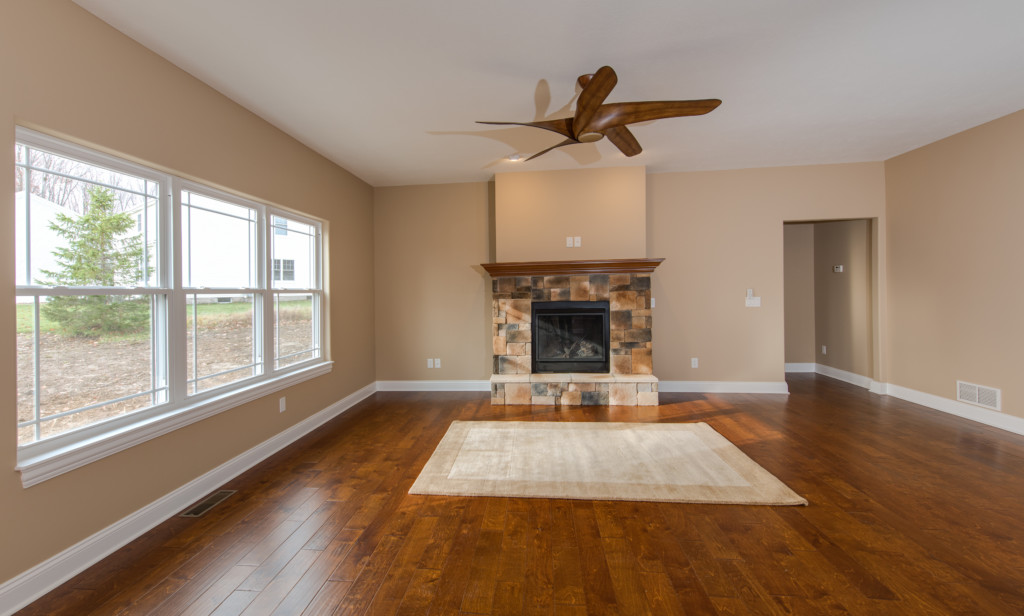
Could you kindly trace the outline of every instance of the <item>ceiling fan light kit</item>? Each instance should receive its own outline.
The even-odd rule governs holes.
[[[701,115],[711,112],[722,103],[720,99],[710,99],[679,101],[650,101],[619,103],[603,103],[617,82],[617,75],[611,67],[603,66],[595,73],[580,76],[577,80],[582,89],[577,101],[574,117],[530,122],[505,122],[479,121],[480,124],[530,126],[561,134],[565,138],[562,142],[530,156],[527,161],[534,159],[552,150],[569,145],[596,142],[606,137],[628,158],[642,152],[642,148],[626,125],[668,118]]]

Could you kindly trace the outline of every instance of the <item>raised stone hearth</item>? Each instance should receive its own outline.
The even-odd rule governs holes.
[[[652,349],[651,273],[662,259],[483,264],[492,277],[493,309],[493,375],[491,379],[492,404],[624,405],[658,405],[657,378],[653,376]],[[532,305],[534,301],[552,302],[571,301],[609,301],[609,319],[610,373],[532,373]]]

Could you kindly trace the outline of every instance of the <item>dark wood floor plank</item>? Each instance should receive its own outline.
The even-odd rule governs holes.
[[[308,550],[300,550],[278,573],[269,583],[259,589],[257,597],[251,602],[242,614],[244,616],[269,616],[293,589],[319,556],[319,552]]]
[[[212,616],[239,616],[253,600],[257,597],[258,593],[254,591],[235,591],[209,615]]]
[[[545,499],[528,499],[526,503],[527,509],[527,527],[525,565],[523,576],[523,595],[524,614],[551,614],[554,606],[553,562],[551,530],[553,523],[549,501]]]
[[[207,616],[217,609],[237,588],[256,567],[246,565],[236,565],[198,597],[181,612],[179,616]]]
[[[601,616],[619,613],[614,587],[605,552],[605,547],[600,536],[598,524],[593,503],[585,501],[573,501],[574,520],[579,548],[583,590],[588,613]]]
[[[239,491],[198,520],[173,517],[21,611],[20,615],[271,614],[275,616],[345,614],[839,614],[862,615],[974,614],[1000,616],[1024,611],[1024,438],[815,375],[789,375],[790,396],[662,393],[659,407],[492,406],[485,392],[379,393],[225,485]],[[408,495],[407,490],[453,420],[705,422],[810,501],[809,507],[755,507]]]
[[[336,608],[344,598],[352,584],[352,581],[329,581],[323,584],[320,590],[301,613],[301,616],[329,616],[335,613]]]
[[[353,531],[356,535],[337,538],[322,551],[317,552],[316,560],[306,570],[273,612],[274,616],[291,616],[302,612],[313,600],[328,580],[338,564],[348,553],[358,537],[358,531]]]
[[[419,568],[414,571],[404,596],[396,612],[396,616],[420,616],[429,613],[429,609],[437,594],[437,585],[442,573],[439,569],[425,569]]]

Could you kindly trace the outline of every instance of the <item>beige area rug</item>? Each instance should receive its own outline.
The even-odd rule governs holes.
[[[410,494],[560,498],[599,500],[626,500],[759,505],[804,505],[808,502],[744,454],[706,423],[661,424],[633,423],[520,422],[454,421],[413,485]]]

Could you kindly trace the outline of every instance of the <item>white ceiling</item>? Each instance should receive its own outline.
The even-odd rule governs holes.
[[[650,172],[720,169],[882,160],[1024,108],[1024,0],[526,0],[495,2],[480,0],[76,0],[78,4],[369,183],[378,186],[488,180],[495,172],[632,165],[646,165]],[[530,154],[562,140],[557,134],[526,127],[504,128],[475,125],[474,120],[528,120],[570,116],[576,77],[608,64],[620,78],[608,101],[720,98],[723,106],[706,116],[662,120],[631,127],[645,152],[628,159],[606,141],[563,148],[525,164],[503,160],[515,152]]]

